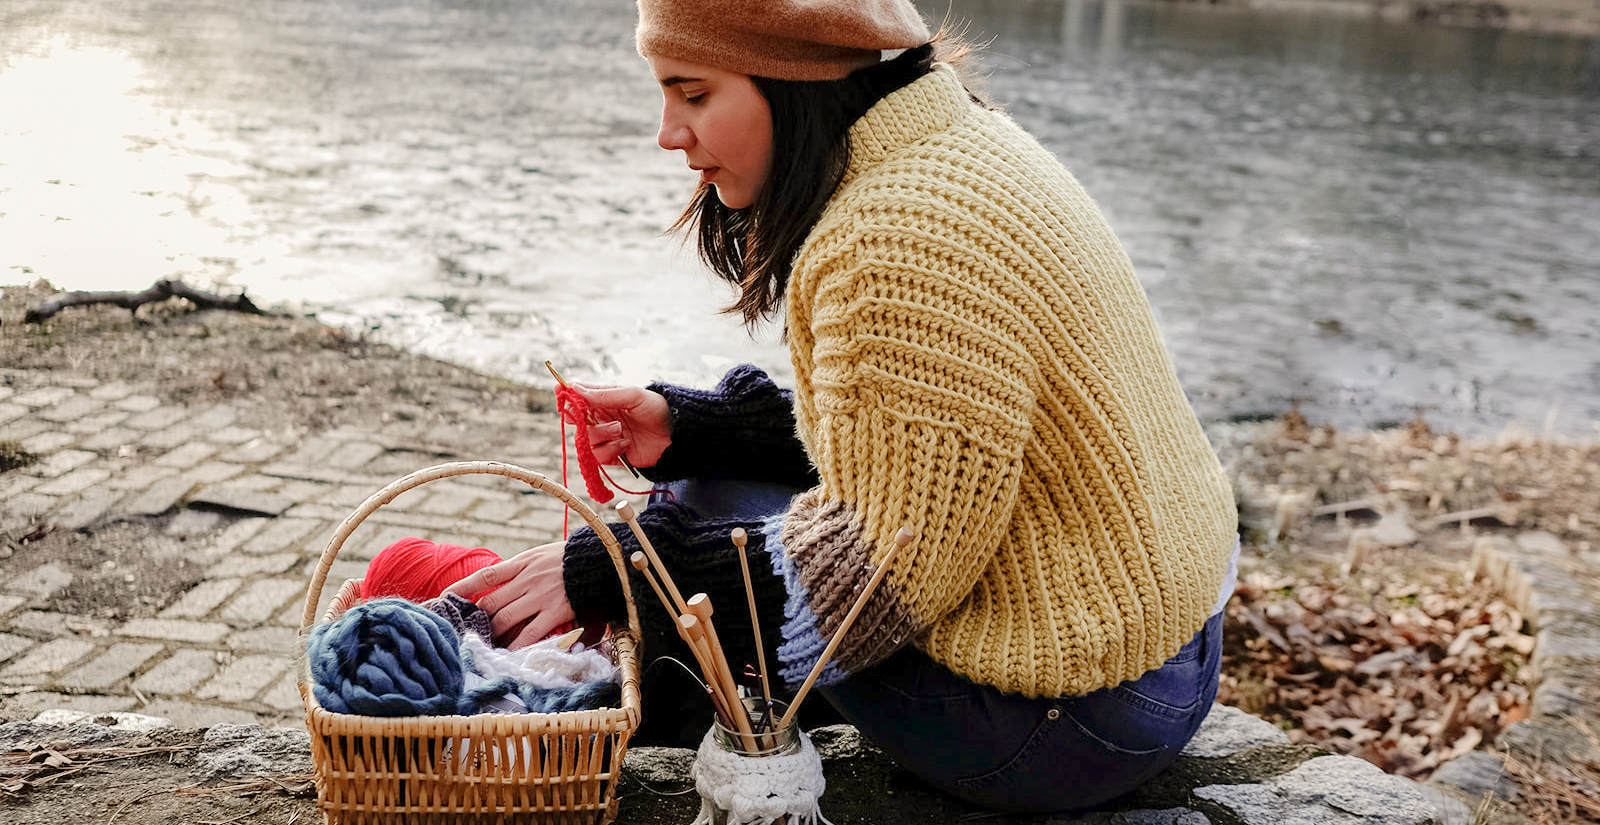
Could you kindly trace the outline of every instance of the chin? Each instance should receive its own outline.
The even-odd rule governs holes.
[[[741,209],[749,207],[753,202],[753,197],[737,192],[728,192],[720,185],[713,184],[718,200],[726,207],[730,209]]]

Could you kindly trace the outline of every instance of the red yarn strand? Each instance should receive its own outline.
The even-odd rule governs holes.
[[[601,504],[609,502],[616,496],[612,489],[631,495],[645,495],[649,491],[632,491],[616,483],[603,469],[594,455],[585,425],[574,425],[574,445],[580,472],[584,480],[588,497]],[[559,385],[555,388],[558,410],[561,414],[562,440],[562,481],[565,486],[568,480],[568,462],[566,428],[568,417],[576,421],[591,421],[591,415],[587,400],[573,389],[564,385]],[[563,533],[568,533],[566,517],[564,512]]]

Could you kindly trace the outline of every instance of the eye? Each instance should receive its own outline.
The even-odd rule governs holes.
[[[698,93],[685,95],[685,102],[691,105],[698,105],[705,101],[707,94],[703,92]]]

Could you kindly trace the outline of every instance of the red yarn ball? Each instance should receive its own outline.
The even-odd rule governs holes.
[[[440,596],[448,586],[481,569],[503,561],[497,554],[485,548],[469,548],[446,544],[438,544],[421,538],[407,537],[391,544],[373,558],[362,581],[361,596],[364,601],[391,596],[419,602]],[[492,588],[466,596],[473,602],[491,592]]]

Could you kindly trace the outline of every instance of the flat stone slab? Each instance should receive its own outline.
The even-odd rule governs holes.
[[[199,506],[260,515],[275,516],[281,515],[297,503],[288,497],[268,492],[257,491],[222,485],[206,487],[190,501],[191,506]]]

